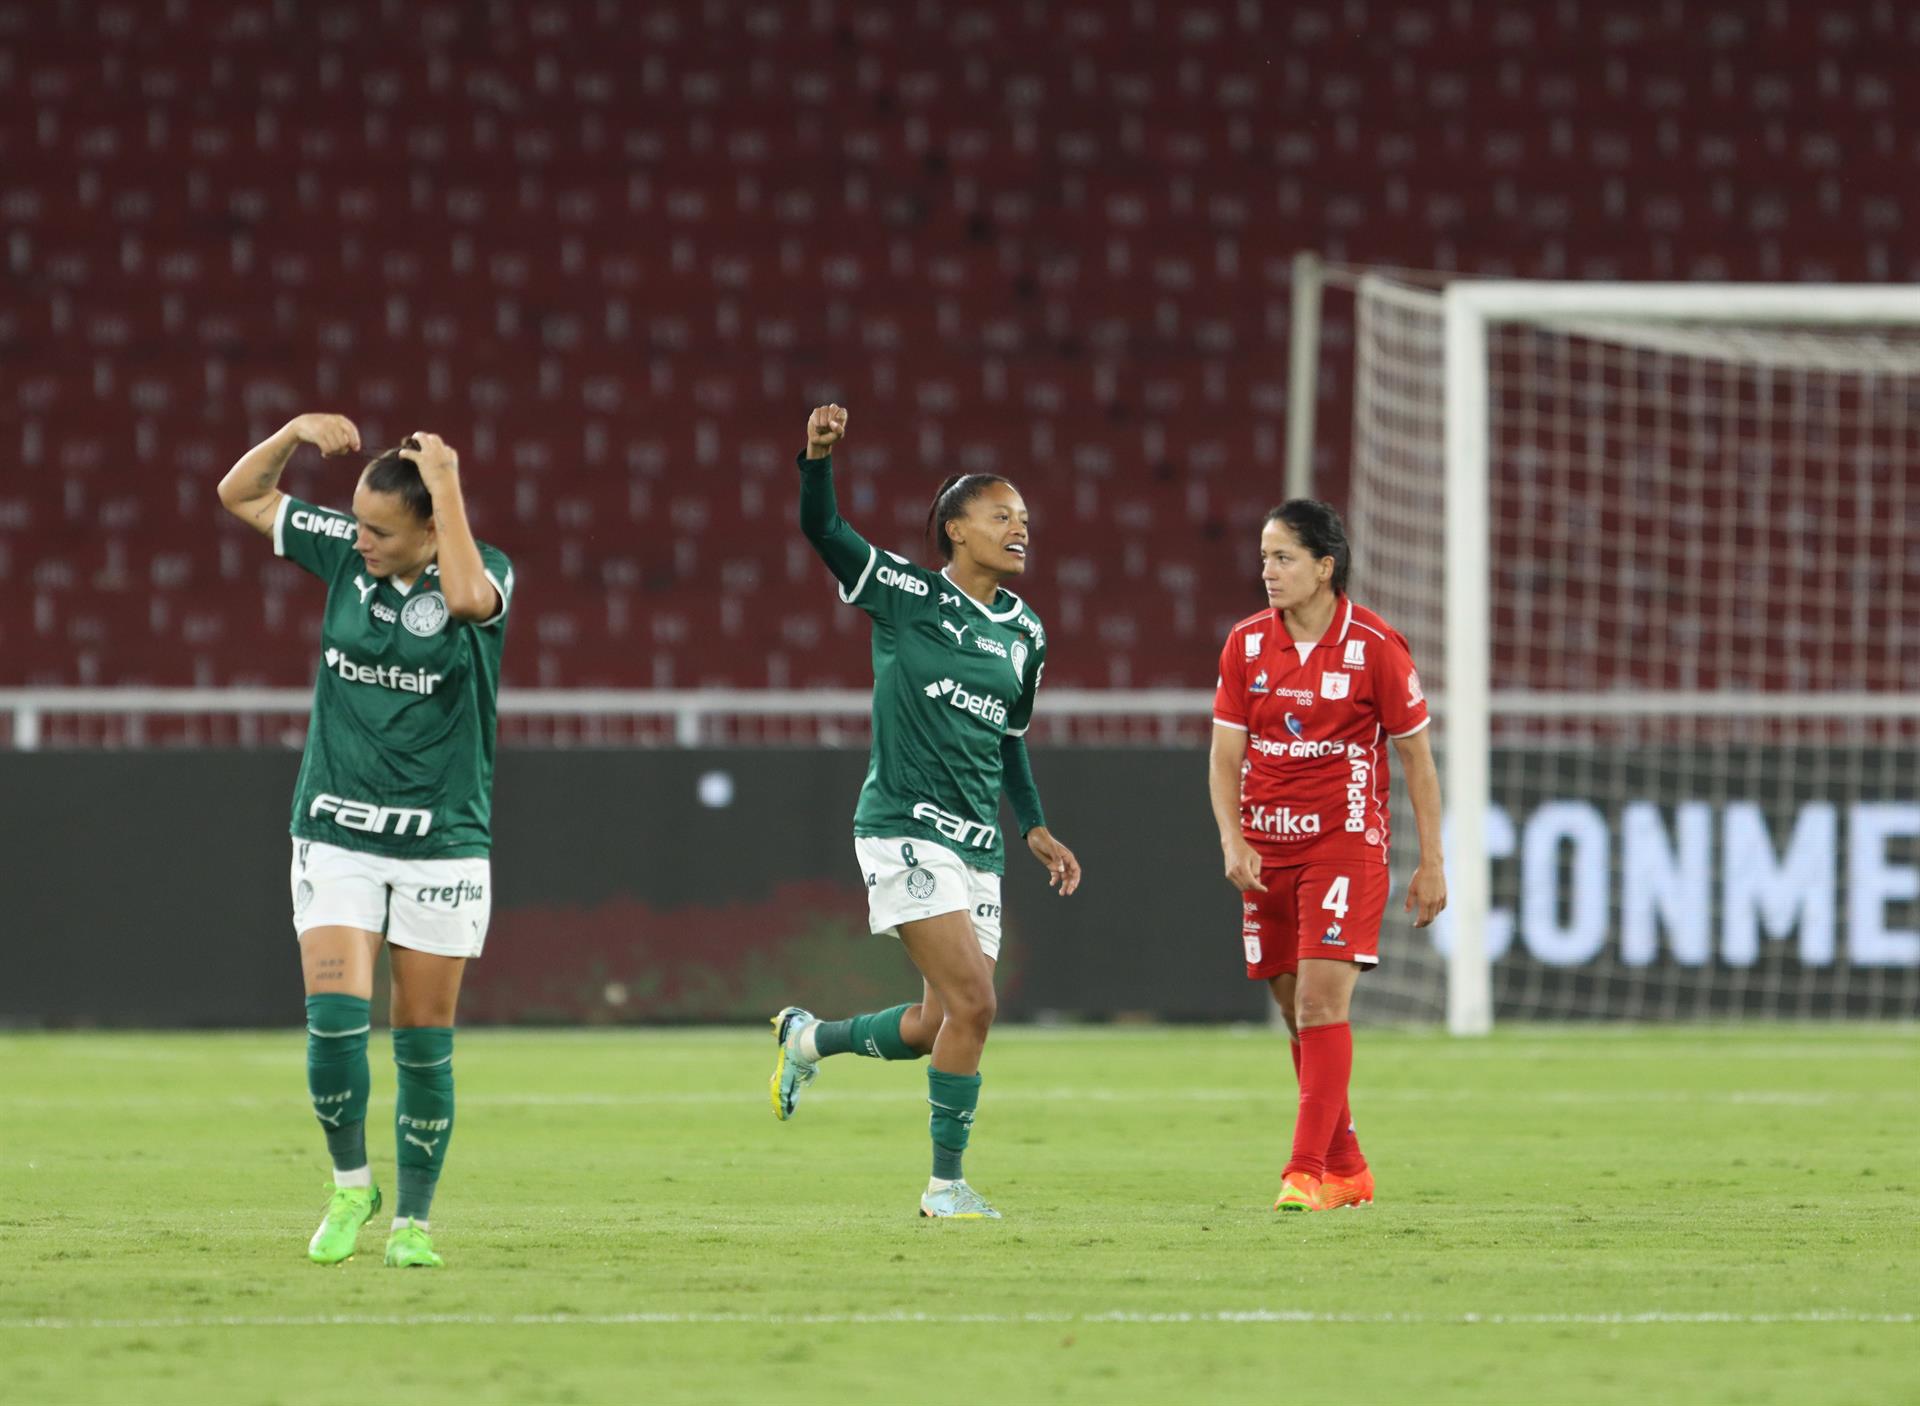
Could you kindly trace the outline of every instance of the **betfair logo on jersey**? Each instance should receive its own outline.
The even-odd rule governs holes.
[[[980,718],[996,726],[1005,727],[1008,717],[1008,706],[1005,701],[993,695],[974,693],[950,678],[925,686],[924,693],[930,698],[939,699],[944,697],[950,706]]]
[[[991,847],[995,840],[998,828],[947,811],[931,802],[916,802],[911,812],[912,817],[929,825],[939,832],[963,844],[973,847]]]
[[[355,535],[355,525],[352,520],[329,514],[301,509],[289,514],[289,523],[295,530],[342,539],[352,539]]]
[[[416,836],[425,836],[431,828],[432,812],[428,810],[383,806],[368,802],[343,798],[329,794],[322,794],[315,797],[309,808],[309,817],[316,819],[324,815],[331,815],[335,823],[344,828],[364,833],[385,834],[391,830],[395,836],[405,836],[411,827]]]
[[[375,685],[393,690],[431,696],[445,676],[420,670],[409,671],[398,667],[364,665],[352,660],[337,649],[329,647],[324,653],[325,666],[347,682]]]
[[[929,594],[928,584],[922,579],[908,572],[898,570],[882,563],[875,572],[875,579],[879,584],[892,587],[913,595],[924,597]]]
[[[1247,809],[1247,827],[1256,832],[1287,838],[1296,838],[1321,834],[1321,819],[1317,813],[1300,813],[1285,807],[1271,807],[1256,803]]]

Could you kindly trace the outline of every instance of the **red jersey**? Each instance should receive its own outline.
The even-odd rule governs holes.
[[[1221,656],[1213,721],[1249,733],[1240,800],[1242,833],[1269,864],[1284,866],[1370,858],[1385,863],[1389,840],[1389,790],[1386,739],[1411,736],[1431,721],[1405,639],[1376,615],[1341,596],[1324,638],[1308,646],[1294,642],[1277,608],[1268,609],[1237,624],[1229,634]]]

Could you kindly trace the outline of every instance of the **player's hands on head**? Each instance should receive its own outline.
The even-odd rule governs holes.
[[[1414,915],[1414,926],[1419,929],[1428,926],[1447,905],[1447,890],[1444,872],[1440,866],[1422,863],[1416,870],[1409,884],[1404,910]]]
[[[361,435],[352,421],[342,415],[323,413],[307,413],[296,417],[287,426],[298,442],[315,446],[325,455],[331,457],[361,451]]]
[[[1026,839],[1029,849],[1049,872],[1049,885],[1058,889],[1062,897],[1072,894],[1080,883],[1082,871],[1078,860],[1071,850],[1052,836],[1045,826],[1037,826],[1027,832]]]
[[[1267,892],[1266,886],[1260,881],[1262,862],[1260,854],[1240,836],[1235,836],[1223,845],[1225,860],[1225,877],[1239,891]]]
[[[458,474],[458,457],[456,451],[437,435],[423,431],[416,431],[405,442],[399,453],[400,457],[409,460],[418,466],[423,480],[431,490],[436,479],[450,478]]]
[[[833,445],[845,436],[849,417],[846,409],[835,403],[815,408],[810,417],[807,429],[808,439],[807,456],[811,459],[829,457]]]

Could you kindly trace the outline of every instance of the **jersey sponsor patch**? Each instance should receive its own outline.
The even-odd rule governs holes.
[[[926,581],[910,572],[897,570],[889,565],[881,564],[876,571],[874,578],[878,584],[900,590],[906,593],[923,597],[928,595],[930,589]]]
[[[1356,670],[1365,668],[1365,657],[1366,643],[1364,639],[1354,638],[1347,641],[1344,649],[1343,666],[1348,669]]]
[[[344,681],[362,684],[370,684],[397,691],[431,696],[444,679],[443,675],[422,670],[408,670],[395,666],[376,666],[360,664],[335,648],[328,648],[323,656],[326,667]]]
[[[980,718],[998,727],[1005,727],[1009,714],[1008,703],[995,695],[973,692],[951,678],[943,678],[937,682],[926,685],[922,691],[929,698],[946,700],[949,705],[961,711]]]
[[[1250,660],[1259,658],[1265,637],[1265,632],[1252,632],[1243,637],[1243,642],[1246,658]]]
[[[398,837],[410,833],[424,837],[432,829],[433,811],[419,808],[392,807],[323,793],[314,798],[308,810],[309,818],[317,819],[329,815],[334,823],[349,830],[384,835],[390,831]]]
[[[340,539],[352,539],[357,529],[353,520],[325,512],[302,508],[293,510],[288,517],[288,523],[294,530]]]

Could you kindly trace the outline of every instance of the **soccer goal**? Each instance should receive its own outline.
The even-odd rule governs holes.
[[[1355,291],[1351,478],[1344,503],[1356,549],[1353,593],[1406,632],[1433,699],[1447,809],[1451,910],[1432,938],[1403,933],[1372,997],[1405,1015],[1443,1016],[1456,1034],[1482,1033],[1498,1018],[1680,1018],[1724,1015],[1909,1017],[1920,1012],[1920,287],[1690,285],[1452,280],[1440,286],[1365,271],[1334,276]]]

